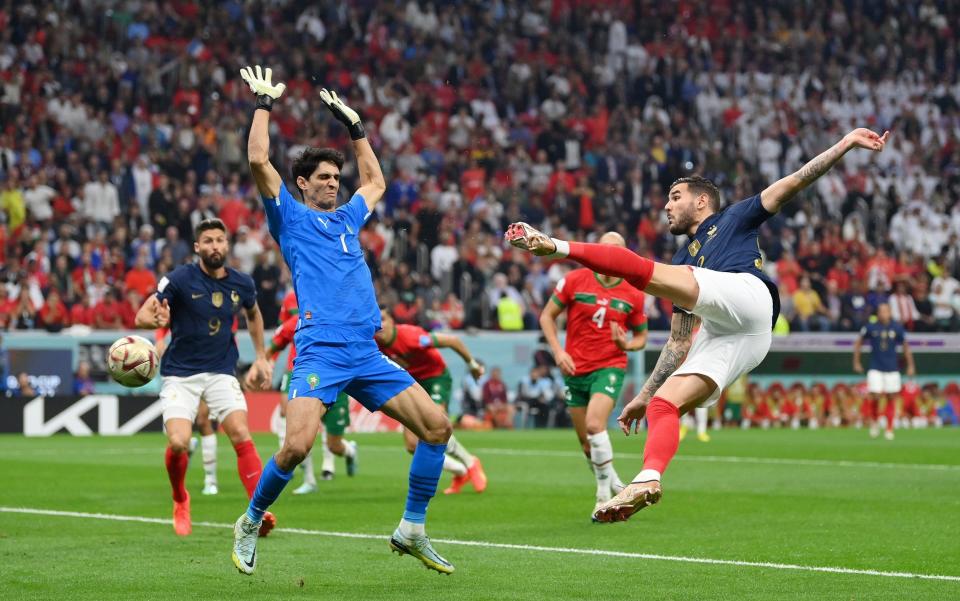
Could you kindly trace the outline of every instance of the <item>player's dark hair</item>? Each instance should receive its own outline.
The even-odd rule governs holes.
[[[218,218],[208,218],[210,219],[205,219],[198,223],[194,231],[194,240],[198,241],[202,232],[206,231],[219,229],[225,233],[227,232],[226,226],[222,220]]]
[[[703,194],[707,194],[710,201],[710,207],[713,212],[719,211],[720,207],[720,192],[716,185],[710,180],[700,176],[689,176],[683,177],[676,180],[671,184],[670,189],[679,184],[687,184],[690,191],[696,195]]]
[[[345,161],[345,157],[343,153],[333,148],[322,148],[308,147],[293,161],[292,168],[292,173],[294,180],[302,176],[307,180],[321,162],[328,162],[336,165],[339,170],[342,170]]]

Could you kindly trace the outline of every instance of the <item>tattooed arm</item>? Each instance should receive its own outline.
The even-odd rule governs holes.
[[[813,159],[796,172],[779,180],[768,187],[761,194],[761,202],[764,208],[771,213],[776,213],[799,192],[807,187],[829,170],[837,163],[844,154],[855,148],[864,148],[876,151],[882,151],[889,135],[887,131],[881,137],[870,130],[863,128],[859,128],[850,132],[840,141],[830,148]]]
[[[662,350],[656,365],[639,394],[625,406],[618,420],[624,433],[629,435],[631,426],[636,430],[644,416],[647,405],[657,391],[685,360],[693,341],[693,333],[700,322],[700,317],[682,312],[673,314],[670,335]]]

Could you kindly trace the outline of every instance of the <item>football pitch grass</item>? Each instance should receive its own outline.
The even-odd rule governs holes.
[[[714,432],[710,444],[687,437],[666,476],[662,503],[620,524],[592,525],[593,479],[570,431],[457,432],[462,442],[481,457],[491,482],[485,494],[438,495],[430,505],[427,527],[438,551],[457,566],[450,578],[424,569],[416,559],[391,555],[386,542],[402,513],[409,460],[398,434],[350,435],[360,443],[360,472],[348,479],[341,460],[335,480],[321,483],[319,493],[296,498],[289,493],[301,480],[299,473],[272,509],[278,517],[278,530],[259,543],[257,571],[251,577],[238,574],[231,561],[232,523],[247,505],[227,438],[219,436],[219,496],[201,497],[202,471],[196,454],[188,474],[194,524],[193,535],[181,539],[172,532],[170,491],[163,465],[164,438],[158,433],[128,437],[0,437],[0,597],[4,599],[310,599],[417,600],[574,599],[960,599],[960,429],[899,431],[895,441],[871,440],[863,430]],[[620,476],[627,480],[639,470],[643,436],[627,438],[612,432]],[[264,458],[275,449],[276,436],[257,435],[258,449]]]

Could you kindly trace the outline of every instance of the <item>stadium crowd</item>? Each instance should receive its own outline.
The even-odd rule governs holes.
[[[716,181],[728,202],[757,193],[768,183],[794,170],[857,124],[893,132],[889,146],[878,158],[851,154],[786,213],[768,222],[762,233],[765,268],[778,281],[788,326],[802,330],[857,330],[884,298],[911,331],[960,331],[960,121],[957,32],[960,4],[935,0],[799,2],[692,1],[610,1],[314,2],[61,1],[24,3],[4,0],[0,2],[0,282],[0,328],[58,330],[74,323],[99,328],[132,327],[135,310],[165,273],[192,256],[192,227],[205,217],[220,216],[232,232],[234,266],[254,274],[267,327],[275,325],[289,277],[268,231],[245,163],[245,140],[252,104],[237,73],[243,64],[268,64],[289,89],[272,118],[273,162],[287,167],[304,145],[347,145],[316,94],[321,84],[339,90],[360,110],[389,182],[384,204],[362,234],[380,301],[392,307],[397,320],[437,328],[535,329],[537,314],[567,265],[547,263],[505,248],[500,242],[504,224],[522,219],[565,238],[592,240],[606,230],[619,230],[636,252],[663,260],[677,248],[662,210],[673,179],[696,171]],[[670,308],[650,298],[647,308],[652,328],[667,326]],[[354,189],[357,168],[347,162],[343,189]]]

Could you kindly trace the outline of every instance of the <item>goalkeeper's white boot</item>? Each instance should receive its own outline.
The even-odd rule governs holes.
[[[256,566],[256,547],[261,523],[252,521],[245,512],[234,525],[234,542],[232,556],[233,562],[240,572],[248,575],[253,573]]]
[[[425,534],[410,538],[405,537],[398,527],[390,538],[389,545],[391,550],[401,555],[408,554],[420,560],[428,569],[432,569],[442,574],[448,575],[453,573],[455,569],[453,565],[435,551],[432,546],[429,539]]]
[[[218,484],[217,479],[205,478],[204,486],[202,490],[202,494],[208,496],[217,495],[219,491],[218,490]]]

